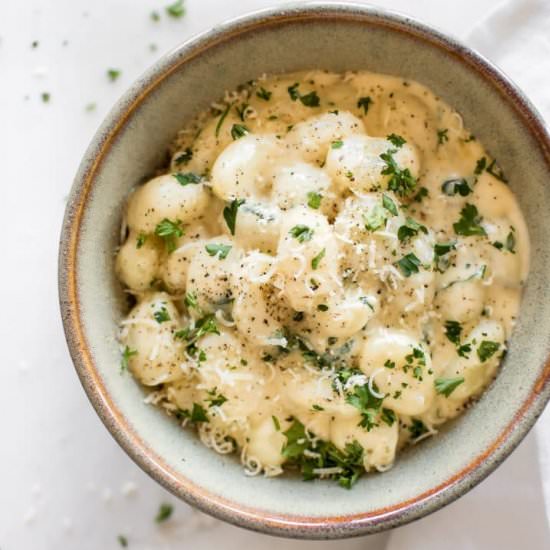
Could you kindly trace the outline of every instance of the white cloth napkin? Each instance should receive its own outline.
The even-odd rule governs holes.
[[[535,105],[550,127],[550,0],[516,0],[504,3],[491,15],[476,27],[467,38],[467,42],[502,68],[522,89]],[[539,452],[539,461],[548,521],[550,526],[550,408],[547,408],[535,427]]]
[[[386,550],[440,550],[461,550],[497,548],[501,550],[524,548],[545,550],[550,546],[548,528],[550,524],[550,408],[540,418],[535,429],[536,438],[531,433],[515,453],[484,483],[454,504],[418,522],[394,531]],[[503,69],[523,90],[546,119],[550,122],[550,0],[513,0],[502,4],[465,37],[465,41]]]

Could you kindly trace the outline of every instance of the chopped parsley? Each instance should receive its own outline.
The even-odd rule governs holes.
[[[160,20],[160,15],[158,11],[155,10],[150,13],[150,19],[155,22],[161,21]]]
[[[392,410],[387,408],[383,408],[382,410],[381,417],[382,421],[386,423],[387,425],[391,427],[393,425],[397,418],[395,412]]]
[[[504,243],[496,241],[491,244],[496,248],[500,250],[506,250],[514,254],[515,254],[515,249],[516,241],[514,233],[511,230],[508,234],[506,239]]]
[[[462,327],[460,323],[456,321],[451,320],[447,320],[444,325],[445,327],[445,334],[448,340],[454,344],[459,346],[462,332]]]
[[[159,524],[164,522],[168,520],[171,516],[173,512],[173,506],[168,503],[162,503],[159,508],[159,509],[155,518],[155,522]]]
[[[233,124],[232,128],[231,129],[231,137],[235,140],[240,138],[244,136],[249,133],[250,133],[250,131],[247,126],[239,124]]]
[[[453,196],[458,193],[460,196],[465,197],[473,191],[469,186],[467,180],[463,179],[450,179],[445,181],[441,186],[442,192],[449,196]]]
[[[181,153],[176,157],[174,161],[176,165],[184,165],[191,161],[193,157],[193,153],[192,149],[188,147]]]
[[[413,201],[421,203],[423,199],[424,198],[429,196],[429,192],[427,188],[425,187],[420,187],[419,191],[416,194],[413,198]]]
[[[237,213],[238,209],[245,201],[244,199],[234,199],[229,205],[224,208],[223,212],[223,216],[230,231],[231,235],[235,235],[235,230]]]
[[[376,203],[369,212],[365,215],[363,217],[365,224],[365,228],[369,231],[375,231],[386,225],[385,224],[387,219],[386,211],[383,207]]]
[[[165,11],[170,17],[178,19],[183,17],[185,14],[184,0],[177,0],[172,4],[166,6]]]
[[[308,202],[307,203],[310,208],[315,209],[319,209],[321,203],[322,197],[322,195],[316,192],[308,192],[307,195]]]
[[[153,314],[154,319],[158,322],[157,323],[161,324],[170,320],[171,319],[165,305],[162,305],[160,309],[155,311]]]
[[[197,321],[193,324],[175,333],[174,338],[181,340],[185,340],[188,344],[188,348],[193,346],[195,342],[205,335],[210,333],[213,334],[220,334],[217,325],[215,317],[213,314],[208,314]]]
[[[107,70],[107,75],[108,79],[112,82],[114,82],[120,77],[121,73],[122,72],[118,69],[115,69],[111,68]]]
[[[280,431],[281,428],[279,420],[276,416],[272,416],[272,419],[274,427],[276,431]]]
[[[126,536],[122,535],[118,535],[117,537],[117,541],[118,541],[121,547],[126,548],[128,547],[128,540]]]
[[[317,404],[313,404],[312,406],[312,410],[320,412],[326,410],[321,406]]]
[[[136,240],[136,248],[139,249],[144,245],[147,239],[147,235],[143,233],[139,233]]]
[[[497,352],[501,345],[498,342],[483,340],[477,349],[477,354],[481,362],[485,362],[493,356]]]
[[[419,267],[421,264],[421,262],[414,253],[409,253],[404,256],[396,262],[400,269],[402,274],[406,277],[410,277],[412,274],[419,273]]]
[[[386,139],[392,143],[396,148],[399,148],[403,146],[406,142],[406,140],[402,137],[393,133],[386,137]]]
[[[262,87],[260,87],[256,92],[256,96],[261,99],[265,101],[269,101],[272,95],[272,92],[267,90]]]
[[[304,106],[311,107],[318,107],[320,104],[320,99],[316,92],[314,91],[313,91],[305,95],[300,96],[300,100]]]
[[[437,393],[446,396],[444,397],[449,397],[455,389],[465,381],[464,377],[458,377],[454,378],[437,378],[434,383],[435,385],[435,389]]]
[[[336,140],[331,143],[331,148],[334,149],[338,149],[342,147],[344,142],[341,140]]]
[[[130,349],[127,344],[122,352],[120,366],[121,373],[125,371],[129,368],[129,362],[130,358],[138,354],[137,350]]]
[[[474,170],[474,174],[481,175],[485,171],[504,183],[507,183],[507,179],[505,177],[503,172],[497,165],[495,160],[493,160],[488,165],[486,157],[482,157],[476,161],[476,166]]]
[[[377,426],[376,417],[379,411],[383,401],[383,398],[376,397],[371,391],[368,383],[361,386],[355,386],[352,393],[346,396],[346,402],[359,410],[361,414],[361,420],[359,425],[368,431]],[[377,391],[376,385],[373,383],[373,389]]]
[[[295,226],[290,229],[289,234],[301,243],[308,241],[310,241],[313,235],[314,230],[305,225],[300,224]]]
[[[455,249],[456,243],[454,242],[450,242],[446,243],[436,243],[434,246],[434,262],[436,270],[442,273],[449,267],[450,260],[446,255]]]
[[[205,249],[210,256],[217,256],[219,260],[224,260],[228,255],[232,247],[233,246],[220,243],[217,244],[213,243],[205,245]]]
[[[424,423],[421,420],[413,418],[411,424],[407,427],[413,440],[418,438],[422,435],[428,432],[428,430]]]
[[[206,422],[210,422],[206,411],[199,403],[194,403],[190,412],[188,409],[178,409],[176,413],[177,418],[181,420],[184,419],[189,419],[193,423]]]
[[[314,91],[304,95],[301,95],[298,89],[300,84],[296,82],[291,86],[288,87],[287,90],[292,101],[300,100],[303,105],[309,107],[318,107],[320,104],[320,99],[316,92]]]
[[[395,203],[388,195],[384,194],[383,193],[382,200],[382,204],[385,209],[390,212],[393,216],[397,216],[398,212],[397,207]]]
[[[428,231],[424,225],[420,224],[411,218],[407,216],[405,225],[399,227],[397,235],[400,242],[404,242],[411,238],[416,236],[418,233],[420,231],[427,235]]]
[[[447,243],[436,243],[434,246],[434,252],[436,256],[443,256],[447,254],[451,251],[455,249],[456,243],[454,242],[449,242]]]
[[[328,305],[324,304],[320,304],[317,306],[317,310],[324,312],[328,311],[329,307]]]
[[[324,257],[326,252],[326,250],[324,247],[311,261],[311,266],[313,270],[316,270],[319,266],[321,261]]]
[[[240,118],[243,123],[246,117],[246,113],[249,106],[246,102],[240,106],[236,106],[235,108]]]
[[[191,184],[196,184],[200,183],[202,178],[198,175],[192,172],[184,173],[178,173],[171,174],[177,180],[180,185],[185,186]]]
[[[366,115],[367,114],[371,103],[374,103],[370,96],[365,96],[367,97],[362,97],[358,99],[357,104],[357,108],[361,109],[361,107],[364,111],[364,115]]]
[[[227,116],[231,107],[231,104],[228,104],[225,109],[221,114],[215,129],[215,136],[218,138],[221,127],[222,126],[224,121]]]
[[[332,443],[313,438],[313,434],[307,433],[305,427],[298,420],[294,419],[292,425],[283,433],[287,440],[282,452],[283,456],[292,464],[299,468],[305,480],[311,480],[323,475],[315,471],[330,468],[339,468],[339,472],[327,475],[330,479],[334,479],[341,487],[350,489],[364,472],[363,461],[364,452],[362,447],[355,439],[352,443],[348,443],[343,451],[339,449]]]
[[[199,310],[198,302],[197,299],[197,295],[193,292],[187,292],[184,298],[184,302],[187,308]]]
[[[216,407],[221,407],[224,403],[228,401],[228,400],[223,394],[217,393],[217,389],[216,387],[211,390],[207,391],[208,396],[206,400],[209,404],[209,408]]]
[[[461,217],[458,222],[453,224],[453,229],[457,235],[470,236],[486,236],[486,231],[480,224],[482,220],[475,205],[466,203],[461,212]]]
[[[448,129],[439,129],[437,130],[437,134],[438,144],[440,145],[445,143],[449,141],[448,133]]]
[[[397,195],[402,196],[408,195],[416,186],[417,182],[410,172],[409,168],[401,169],[392,155],[398,151],[395,149],[391,149],[386,152],[381,154],[380,157],[385,163],[385,167],[382,169],[381,174],[390,176],[388,183],[388,189],[395,192]]]
[[[51,94],[48,92],[42,92],[41,95],[41,99],[43,103],[49,103],[49,102],[51,98]]]
[[[157,224],[155,230],[155,234],[163,239],[168,253],[172,253],[176,247],[176,239],[183,236],[184,232],[181,220],[172,221],[166,218]]]

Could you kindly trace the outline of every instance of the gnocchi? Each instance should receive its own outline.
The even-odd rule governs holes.
[[[221,454],[239,451],[246,474],[276,476],[293,467],[307,479],[331,478],[347,489],[365,472],[391,469],[399,449],[436,433],[439,425],[461,413],[471,401],[479,397],[495,376],[514,326],[529,265],[529,239],[519,206],[498,165],[463,127],[459,115],[423,85],[391,76],[362,72],[340,74],[314,71],[258,79],[232,92],[182,131],[171,148],[172,158],[166,171],[135,189],[128,198],[115,266],[117,277],[135,302],[120,327],[122,366],[150,391],[145,399],[196,430],[202,443]]]

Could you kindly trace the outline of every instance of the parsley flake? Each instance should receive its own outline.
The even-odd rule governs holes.
[[[262,87],[260,87],[256,92],[256,96],[261,99],[265,101],[269,101],[272,95],[272,92],[267,90]]]
[[[397,195],[402,196],[408,195],[416,186],[417,182],[410,172],[409,168],[402,169],[399,167],[393,156],[393,154],[397,152],[395,149],[391,149],[386,152],[381,154],[380,157],[385,163],[385,167],[382,169],[381,174],[390,176],[388,183],[388,189],[395,192]]]
[[[155,311],[153,314],[154,319],[158,322],[157,323],[161,324],[170,320],[171,319],[169,314],[166,308],[166,306],[162,305],[160,309]]]
[[[455,389],[465,381],[464,377],[458,377],[454,378],[437,378],[434,383],[435,385],[435,389],[437,393],[446,396],[444,397],[449,397]]]
[[[250,133],[250,131],[246,125],[237,124],[233,124],[231,130],[231,137],[232,137],[234,141],[244,136],[249,133]]]
[[[191,184],[196,184],[200,183],[202,178],[198,175],[192,172],[182,173],[178,172],[171,175],[177,180],[180,185],[185,186]]]
[[[315,209],[319,209],[321,203],[322,197],[322,195],[316,192],[308,192],[307,195],[308,202],[307,203],[310,208]]]
[[[396,148],[399,148],[403,146],[406,142],[406,140],[402,137],[393,133],[386,137],[386,139],[392,143]]]
[[[221,243],[217,244],[211,243],[213,244],[206,244],[205,248],[207,252],[210,256],[216,256],[217,254],[219,260],[224,260],[228,255],[232,247],[231,245],[226,245]]]
[[[173,506],[168,503],[162,503],[159,508],[159,509],[155,518],[155,522],[159,524],[164,522],[168,520],[171,516],[173,512]]]
[[[442,192],[448,196],[453,196],[458,193],[460,196],[465,197],[473,191],[469,186],[467,180],[463,179],[450,179],[445,181],[441,186]]]
[[[300,224],[295,226],[290,229],[289,234],[301,243],[311,240],[314,232],[314,230],[305,225]]]
[[[122,72],[118,69],[111,68],[107,70],[107,75],[108,79],[112,82],[114,82],[120,77],[121,73]]]
[[[120,366],[121,373],[129,369],[129,362],[130,358],[138,354],[137,350],[130,349],[127,344],[122,352]]]
[[[326,248],[323,248],[311,261],[311,265],[313,270],[315,270],[319,267],[320,263],[324,257],[326,252]]]
[[[493,356],[497,352],[501,345],[498,342],[483,340],[477,349],[477,354],[481,362],[485,362]]]
[[[181,220],[172,221],[166,218],[157,224],[155,230],[155,234],[163,239],[168,253],[172,253],[176,247],[176,239],[183,236],[184,232]]]
[[[438,144],[441,145],[449,141],[448,133],[448,129],[439,129],[438,128],[437,133]]]
[[[184,0],[176,0],[173,4],[166,6],[165,10],[168,15],[173,18],[177,19],[182,18],[185,14]]]
[[[419,273],[419,267],[421,264],[421,262],[414,253],[409,253],[404,256],[399,260],[396,263],[399,267],[403,275],[408,278],[413,274]]]
[[[470,236],[486,236],[486,231],[480,224],[482,220],[475,205],[466,203],[461,212],[461,217],[458,222],[454,223],[453,226],[454,230],[457,235]]]
[[[229,205],[224,208],[223,212],[223,216],[230,231],[231,235],[235,235],[236,219],[238,210],[241,205],[245,203],[245,199],[234,199]]]
[[[370,96],[365,96],[367,97],[362,97],[358,99],[357,104],[357,108],[361,109],[361,107],[364,111],[364,115],[366,115],[367,114],[371,103],[374,103]]]
[[[193,152],[191,148],[187,147],[183,152],[176,156],[175,160],[174,161],[176,165],[184,165],[188,163],[192,160],[193,156]]]

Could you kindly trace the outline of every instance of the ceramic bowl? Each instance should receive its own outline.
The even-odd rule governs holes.
[[[262,11],[231,21],[186,42],[162,58],[136,82],[111,111],[86,152],[69,198],[61,239],[59,270],[60,301],[66,336],[75,367],[92,404],[110,432],[135,462],[171,492],[211,515],[241,526],[272,534],[301,538],[338,538],[381,531],[421,517],[455,500],[481,481],[505,459],[531,428],[549,398],[550,303],[547,277],[550,272],[550,141],[540,116],[522,94],[495,66],[453,39],[411,19],[365,5],[318,2],[293,5]],[[477,405],[443,429],[439,436],[405,452],[388,473],[364,476],[350,492],[330,482],[303,482],[294,476],[246,478],[237,459],[219,455],[204,447],[193,433],[185,431],[156,408],[143,403],[144,391],[132,378],[119,373],[119,349],[114,335],[127,305],[113,271],[113,252],[117,246],[122,206],[130,188],[165,163],[168,144],[191,117],[237,85],[262,74],[301,70],[311,68],[334,70],[363,69],[415,79],[428,86],[462,114],[466,125],[500,162],[523,209],[532,242],[531,270],[517,327],[499,375]]]

